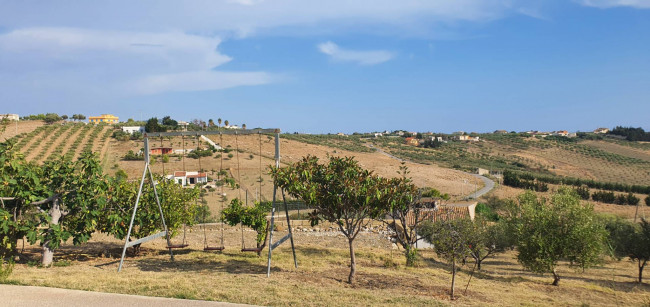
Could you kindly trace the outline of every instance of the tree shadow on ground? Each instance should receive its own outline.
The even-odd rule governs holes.
[[[176,258],[174,262],[169,259],[149,259],[138,260],[137,262],[133,265],[142,271],[147,271],[158,272],[162,271],[169,272],[198,272],[211,271],[222,272],[232,274],[267,274],[267,266],[259,264],[255,264],[245,260],[233,259],[220,260],[198,259],[188,259]],[[278,268],[272,268],[272,272],[283,271]]]

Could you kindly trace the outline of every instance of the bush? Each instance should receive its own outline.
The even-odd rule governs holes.
[[[584,200],[589,200],[590,198],[590,192],[588,187],[586,186],[580,186],[575,189],[576,193]]]
[[[129,151],[123,158],[123,160],[130,161],[144,160],[144,158],[142,154],[137,154],[132,151],[134,150],[129,150]]]
[[[1,258],[0,261],[0,283],[5,283],[8,278],[11,274],[13,272],[14,264],[13,260],[10,260],[5,263]]]
[[[485,204],[481,203],[479,203],[476,207],[476,213],[480,216],[481,216],[490,221],[498,221],[499,219],[499,215],[491,208]]]

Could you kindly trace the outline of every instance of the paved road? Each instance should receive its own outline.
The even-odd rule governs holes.
[[[487,193],[493,189],[495,185],[494,181],[486,177],[476,174],[467,173],[483,181],[484,185],[484,187],[476,192],[471,194],[467,196],[467,198],[472,199],[476,199]]]
[[[483,181],[484,187],[476,192],[471,194],[466,197],[469,199],[476,199],[489,192],[495,187],[495,182],[490,179],[486,177],[476,174],[469,173],[465,172],[465,173],[473,176]],[[386,152],[379,148],[369,144],[369,147],[374,148],[377,152],[397,160],[401,162],[405,162],[405,160],[397,157]]]
[[[0,285],[1,300],[0,305],[5,306],[25,307],[30,306],[49,307],[88,306],[102,307],[139,306],[150,306],[173,307],[187,306],[192,307],[213,307],[217,306],[222,307],[245,306],[250,305],[233,304],[229,303],[165,298],[95,292],[42,287],[6,285]]]

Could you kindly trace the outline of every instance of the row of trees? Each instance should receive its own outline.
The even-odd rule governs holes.
[[[512,171],[508,170],[504,172],[504,184],[508,185],[506,182],[506,175],[514,180],[527,181],[534,181],[542,183],[560,185],[568,185],[577,187],[586,186],[589,188],[609,191],[613,191],[642,194],[650,194],[650,186],[640,185],[630,185],[622,183],[600,182],[589,179],[585,179],[566,177],[551,176],[536,174],[526,172]]]
[[[650,141],[650,132],[645,132],[643,128],[639,127],[640,128],[627,127],[617,126],[608,133],[610,134],[617,135],[625,137],[629,141]]]
[[[49,124],[59,121],[64,120],[68,120],[69,118],[67,115],[59,115],[55,113],[48,113],[44,114],[28,115],[21,118],[24,120],[42,120]],[[75,114],[70,118],[72,119],[76,121],[79,120],[79,121],[87,119],[86,118],[86,116],[81,114]]]
[[[178,130],[179,126],[178,121],[174,120],[169,116],[165,116],[159,121],[157,117],[150,118],[145,124],[145,128],[146,132],[164,132],[170,130]],[[213,119],[209,119],[207,123],[200,119],[195,119],[190,122],[186,128],[190,131],[213,130],[221,129],[222,119],[218,118],[216,125]],[[223,122],[227,128],[230,124],[228,120],[226,120]],[[242,129],[246,129],[246,124],[242,124]]]
[[[503,184],[507,186],[524,189],[531,190],[539,192],[545,192],[549,189],[547,184],[543,182],[538,181],[534,179],[522,178],[512,171],[506,170],[503,174]]]
[[[16,249],[17,241],[25,237],[30,244],[40,244],[42,248],[42,265],[47,266],[52,264],[54,251],[64,242],[71,238],[75,246],[88,241],[94,232],[99,231],[112,235],[119,239],[124,239],[137,193],[138,182],[126,182],[123,178],[111,178],[103,173],[100,161],[96,155],[85,151],[78,160],[73,162],[65,159],[52,160],[40,165],[27,162],[23,155],[14,150],[12,142],[0,143],[0,196],[4,197],[0,207],[0,258],[10,258],[20,256]],[[195,201],[199,194],[198,189],[184,189],[176,184],[157,178],[157,188],[164,205],[163,210],[169,229],[173,231],[183,224],[194,224]],[[139,226],[132,233],[133,239],[147,236],[161,229],[159,211],[153,200],[154,191],[146,184],[136,220]]]

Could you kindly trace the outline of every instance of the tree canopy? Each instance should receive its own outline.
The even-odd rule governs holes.
[[[562,187],[548,199],[539,197],[530,190],[518,197],[519,206],[512,206],[509,218],[510,229],[516,238],[516,244],[518,253],[517,259],[525,268],[537,273],[552,273],[554,277],[553,285],[558,285],[560,278],[556,270],[559,260],[568,260],[572,266],[577,266],[584,269],[598,263],[605,246],[606,231],[603,224],[599,222],[593,210],[593,206],[589,204],[582,205],[578,194],[570,188]]]
[[[357,161],[350,157],[336,157],[330,156],[327,162],[320,164],[318,157],[308,156],[292,165],[281,168],[272,168],[271,173],[275,184],[283,189],[289,194],[304,201],[306,205],[315,208],[312,224],[317,224],[322,219],[335,224],[346,237],[348,241],[350,252],[350,273],[348,279],[349,284],[354,281],[356,269],[356,263],[353,243],[360,230],[368,224],[373,218],[377,218],[385,212],[385,208],[382,204],[382,179],[371,172],[362,168]]]

